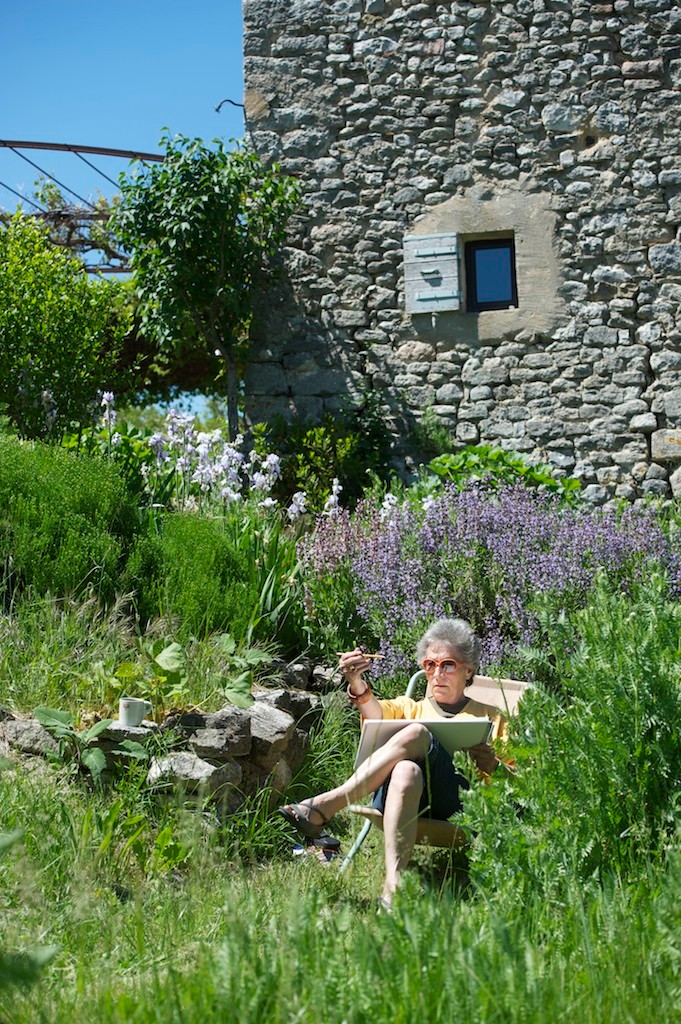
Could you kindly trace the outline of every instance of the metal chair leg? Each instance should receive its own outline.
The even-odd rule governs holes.
[[[339,868],[339,874],[344,873],[363,843],[371,827],[371,820],[365,822],[361,830],[351,848],[344,859]]]

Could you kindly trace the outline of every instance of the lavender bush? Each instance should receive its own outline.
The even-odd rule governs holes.
[[[483,669],[492,670],[538,637],[537,595],[550,595],[557,611],[578,609],[584,604],[598,576],[604,574],[612,585],[625,591],[657,565],[666,571],[671,596],[681,594],[681,544],[662,529],[654,508],[629,507],[624,511],[565,506],[555,497],[513,484],[492,492],[477,483],[460,492],[448,487],[440,497],[426,499],[420,508],[387,496],[381,506],[369,501],[359,505],[353,516],[346,512],[319,518],[315,534],[303,542],[308,613],[316,641],[327,655],[363,640],[386,657],[375,669],[376,678],[407,674],[414,669],[413,652],[417,638],[432,618],[454,614],[469,619],[483,639]]]

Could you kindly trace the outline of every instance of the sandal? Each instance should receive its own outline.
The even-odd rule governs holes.
[[[328,823],[328,819],[323,819],[321,813],[312,807],[306,807],[300,804],[291,804],[279,808],[278,811],[286,820],[290,824],[300,833],[304,836],[311,839],[318,839],[322,834],[325,828]],[[312,811],[322,819],[320,824],[315,824],[308,819],[304,813],[305,810]]]

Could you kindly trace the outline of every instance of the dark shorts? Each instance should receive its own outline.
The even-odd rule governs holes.
[[[424,759],[417,762],[424,776],[424,787],[419,807],[419,816],[445,820],[462,808],[460,793],[470,788],[468,781],[455,770],[451,755],[442,747],[437,739],[433,735],[429,750]],[[383,812],[390,778],[375,793],[372,805]]]

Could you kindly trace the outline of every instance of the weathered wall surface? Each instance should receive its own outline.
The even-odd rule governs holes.
[[[316,416],[364,386],[381,390],[387,419],[402,424],[431,404],[461,443],[494,442],[547,460],[584,478],[590,500],[681,492],[681,187],[680,143],[681,11],[669,0],[493,0],[485,3],[426,0],[244,0],[247,127],[256,149],[302,179],[307,207],[292,227],[285,281],[265,299],[254,329],[255,353],[248,377],[252,416],[283,410]],[[404,303],[403,238],[443,231],[463,237],[496,231],[514,233],[518,281],[517,309],[408,315]]]

